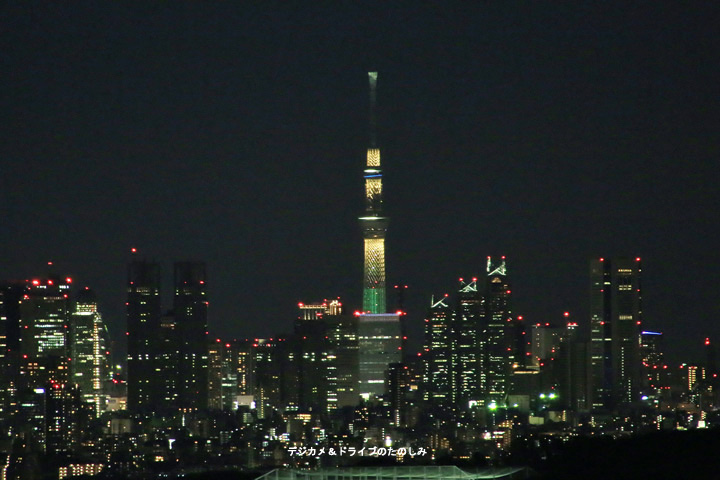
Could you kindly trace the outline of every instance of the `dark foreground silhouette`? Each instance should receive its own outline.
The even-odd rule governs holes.
[[[715,480],[720,479],[720,429],[713,430],[671,431],[654,433],[623,439],[614,440],[610,438],[580,438],[563,445],[543,466],[543,478],[550,480],[609,480],[637,480],[641,479],[656,480],[692,480],[701,479]]]

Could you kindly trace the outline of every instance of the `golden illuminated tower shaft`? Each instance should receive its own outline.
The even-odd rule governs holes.
[[[376,146],[375,117],[375,97],[377,78],[377,72],[369,72],[370,94],[370,145],[367,152],[366,166],[364,171],[366,200],[365,215],[360,218],[364,239],[364,274],[363,311],[371,313],[386,313],[385,249],[384,244],[388,222],[388,218],[382,215],[382,174],[380,156],[380,151]]]

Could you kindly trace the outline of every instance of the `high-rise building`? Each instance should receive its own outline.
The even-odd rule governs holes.
[[[28,281],[23,295],[19,302],[20,352],[17,409],[18,416],[16,423],[26,439],[50,455],[63,455],[72,452],[78,443],[80,431],[80,400],[77,388],[71,380],[70,373],[72,346],[71,324],[72,308],[71,290],[72,278],[50,277]]]
[[[20,351],[20,304],[25,295],[29,282],[5,282],[0,285],[0,423],[10,418],[17,410],[17,396],[19,373],[19,367],[21,358]]]
[[[452,358],[452,387],[453,401],[463,408],[467,407],[470,400],[479,400],[480,385],[487,382],[482,353],[484,347],[482,333],[482,325],[485,319],[484,305],[484,299],[477,287],[477,278],[473,278],[467,282],[461,278],[457,294],[457,303],[453,316],[452,327],[454,339]]]
[[[70,327],[71,341],[71,361],[70,370],[72,382],[78,386],[80,395],[83,402],[93,405],[95,413],[98,417],[105,410],[105,396],[103,390],[103,384],[107,369],[107,363],[108,357],[105,343],[106,339],[105,330],[101,315],[98,310],[97,296],[87,287],[76,295],[74,313],[72,314]]]
[[[453,312],[447,294],[438,300],[432,299],[430,308],[424,323],[424,382],[425,386],[424,391],[425,400],[430,402],[434,407],[449,406],[453,391],[453,363],[454,337],[452,327]]]
[[[518,361],[516,357],[517,343],[514,337],[515,330],[514,328],[511,307],[511,290],[508,282],[505,258],[504,255],[496,265],[489,256],[487,260],[486,299],[486,312],[484,329],[485,357],[484,361],[486,376],[484,395],[487,399],[501,401],[509,391],[512,366]]]
[[[9,417],[9,407],[11,376],[11,371],[9,363],[7,340],[7,315],[5,311],[5,305],[6,301],[4,292],[0,289],[0,425]]]
[[[325,301],[323,303],[313,304],[298,303],[299,315],[296,321],[293,340],[296,349],[295,356],[297,361],[299,404],[301,409],[306,410],[331,412],[337,408],[357,405],[359,400],[358,387],[358,316],[342,314],[342,303],[338,300]]]
[[[237,351],[231,343],[222,342],[219,338],[209,343],[208,358],[208,407],[212,409],[231,411],[235,410],[237,406],[238,385],[237,378]]]
[[[369,72],[370,94],[370,143],[367,151],[366,166],[364,172],[366,200],[365,214],[359,218],[364,238],[364,270],[363,313],[381,314],[386,313],[385,237],[389,219],[383,215],[383,201],[382,176],[380,150],[377,145],[375,113],[377,72]]]
[[[208,400],[208,368],[206,272],[202,262],[175,262],[174,267],[174,285],[173,310],[163,315],[160,292],[161,282],[160,264],[143,261],[132,261],[128,270],[128,409],[134,413],[146,413],[170,409],[196,410],[207,408]]]
[[[46,452],[51,455],[66,455],[74,452],[78,446],[80,439],[82,422],[81,418],[82,414],[80,392],[76,385],[51,382],[45,390],[45,432]]]
[[[255,382],[255,373],[252,342],[244,341],[233,341],[232,346],[235,354],[233,370],[234,370],[237,382],[237,394],[246,396],[253,395]]]
[[[665,364],[663,358],[663,336],[662,332],[648,331],[641,331],[641,338],[640,355],[644,373],[643,384],[646,395],[653,400],[660,398],[664,392],[662,390],[665,383],[663,374],[666,373]]]
[[[531,334],[530,337],[530,360],[527,362],[528,366],[537,367],[554,356],[558,349],[561,341],[566,332],[564,328],[552,326],[548,323],[538,323],[530,327]]]
[[[559,339],[559,343],[551,349],[551,363],[554,359],[553,372],[558,388],[559,400],[558,404],[564,408],[580,412],[588,412],[591,408],[590,400],[591,396],[590,388],[591,382],[589,355],[589,342],[585,339],[580,339],[578,333],[578,324],[567,320],[566,326]]]
[[[298,402],[298,382],[296,348],[286,337],[266,339],[256,339],[250,344],[251,348],[250,353],[251,357],[250,362],[253,368],[252,376],[253,382],[253,395],[257,410],[258,418],[266,418],[272,413],[273,409],[297,408]]]
[[[425,382],[425,366],[422,357],[409,357],[406,361],[390,365],[387,378],[388,403],[390,408],[392,423],[395,427],[406,428],[412,428],[417,425],[427,404],[424,395],[422,386]]]
[[[359,355],[358,332],[358,317],[352,314],[344,314],[338,312],[335,314],[327,315],[323,318],[327,326],[327,333],[329,342],[328,389],[328,410],[331,411],[337,408],[356,406],[359,400]]]
[[[70,293],[72,279],[68,278],[49,277],[44,279],[32,279],[19,305],[20,317],[21,347],[22,359],[20,363],[20,370],[23,386],[27,388],[40,388],[51,382],[61,384],[69,383],[70,337],[68,333],[70,325],[71,305]]]
[[[473,278],[469,281],[460,278],[455,301],[451,302],[447,295],[436,302],[433,298],[425,323],[424,364],[424,397],[432,403],[438,413],[462,412],[474,405],[482,405],[491,403],[504,404],[509,393],[512,373],[525,364],[524,357],[526,346],[526,329],[521,317],[513,318],[510,303],[511,292],[506,275],[505,257],[496,265],[488,256],[487,278],[482,284],[485,289],[478,289],[478,278]]]
[[[590,266],[591,288],[590,310],[591,338],[591,362],[593,397],[592,402],[593,408],[611,410],[620,405],[638,401],[642,382],[640,351],[642,314],[641,293],[641,258],[599,258],[591,261]]]
[[[4,366],[6,362],[8,343],[7,327],[8,321],[5,305],[7,301],[5,299],[5,292],[0,288],[0,367]]]
[[[10,417],[10,399],[14,395],[13,380],[14,376],[8,342],[9,338],[8,328],[10,320],[8,319],[7,306],[9,302],[4,288],[0,286],[0,425]]]
[[[205,264],[198,262],[177,262],[174,266],[174,281],[175,291],[174,300],[175,334],[178,357],[177,367],[178,381],[178,390],[177,403],[180,408],[187,409],[206,409],[208,396],[207,389],[208,381],[207,376],[208,356],[207,331],[208,323],[207,319],[208,301],[206,294],[206,277]]]
[[[160,333],[157,340],[156,363],[155,367],[157,372],[161,372],[157,380],[161,399],[156,407],[161,410],[172,409],[178,407],[179,384],[180,384],[178,367],[179,357],[179,351],[175,317],[173,311],[167,311],[160,317]]]
[[[400,314],[366,314],[358,314],[358,344],[359,366],[359,393],[362,398],[367,400],[384,395],[386,391],[386,375],[391,363],[399,363],[402,359],[402,336],[400,320]]]
[[[330,388],[330,380],[334,383],[336,379],[333,371],[332,379],[328,378],[331,374],[330,361],[330,342],[327,333],[327,325],[323,318],[325,310],[317,311],[308,316],[309,310],[303,306],[300,306],[301,314],[295,322],[294,329],[293,344],[298,374],[298,406],[302,411],[328,411],[328,395]]]
[[[217,410],[222,409],[223,404],[222,391],[222,374],[224,354],[222,341],[218,338],[215,342],[210,342],[208,350],[208,408]]]
[[[17,403],[17,419],[18,433],[20,437],[25,439],[26,443],[34,450],[45,451],[47,430],[46,425],[46,388],[38,387],[27,391],[23,393]]]
[[[160,264],[143,261],[132,261],[128,267],[127,327],[128,353],[127,382],[128,388],[127,406],[132,413],[153,412],[161,403],[164,395],[162,382],[163,374],[157,360],[161,335],[161,299],[160,295],[161,277]]]

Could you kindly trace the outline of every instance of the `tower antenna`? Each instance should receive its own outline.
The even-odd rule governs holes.
[[[376,92],[378,72],[368,72],[369,84],[370,88],[369,92],[370,96],[370,111],[369,115],[370,143],[371,148],[377,148],[376,127],[377,129],[376,120]]]

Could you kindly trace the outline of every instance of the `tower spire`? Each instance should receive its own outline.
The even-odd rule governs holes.
[[[369,124],[369,132],[370,148],[377,148],[376,128],[377,130],[376,119],[376,98],[377,76],[378,76],[377,72],[368,72],[370,101]]]
[[[375,105],[376,97],[377,72],[369,72],[370,102],[370,143],[367,153],[366,165],[364,172],[366,199],[365,214],[359,218],[363,232],[364,242],[364,274],[363,311],[371,313],[386,313],[386,292],[384,243],[388,222],[388,218],[383,216],[382,205],[382,174],[379,148],[377,148],[376,139]]]

